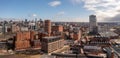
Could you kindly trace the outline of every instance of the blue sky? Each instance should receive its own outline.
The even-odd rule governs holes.
[[[113,5],[111,2],[120,2],[120,1],[114,0],[99,0],[101,1],[95,0],[0,0],[0,18],[25,18],[29,19],[35,17],[40,18],[47,19],[47,18],[52,20],[55,21],[78,21],[76,22],[81,21],[88,21],[88,19],[89,15],[94,14],[98,15],[98,18],[104,19],[105,18],[110,18],[114,17],[118,15],[118,12],[116,13],[117,8],[120,3],[119,4],[117,3]],[[111,5],[114,6],[116,6],[116,10],[114,10],[111,8],[110,8]],[[109,9],[106,8],[102,5],[105,5],[109,7]],[[106,3],[102,4],[104,3],[102,2],[108,2]],[[107,14],[112,14],[111,16]],[[104,8],[104,9],[102,8],[103,6]],[[108,10],[111,9],[112,9],[112,10]],[[100,5],[97,5],[98,4]],[[109,5],[110,3],[110,6]],[[110,12],[112,13],[109,13]],[[102,16],[103,15],[105,16]],[[60,19],[62,20],[59,20]]]
[[[61,16],[63,20],[64,19],[65,22],[67,20],[63,18],[78,18],[81,17],[81,19],[87,19],[90,14],[91,14],[93,13],[87,10],[83,7],[83,3],[77,4],[72,3],[70,0],[4,0],[0,0],[0,17],[3,18],[29,18],[27,19],[31,18],[32,15],[35,15],[37,17],[44,18],[42,19],[47,18],[45,19],[50,18],[52,20],[56,20],[57,22],[57,18],[54,19],[55,15],[56,16],[60,18]],[[61,2],[57,4],[59,5],[55,4],[55,5],[56,6],[52,6],[50,3],[54,2],[55,3],[54,1],[56,1]]]

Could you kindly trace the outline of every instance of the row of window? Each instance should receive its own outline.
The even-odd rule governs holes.
[[[55,38],[45,39],[44,38],[40,41],[44,42],[47,42],[48,43],[60,40],[62,39],[59,37],[57,38]]]

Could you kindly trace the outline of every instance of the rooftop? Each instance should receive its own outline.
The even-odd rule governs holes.
[[[104,37],[116,36],[117,36],[119,35],[113,32],[100,32],[100,35]]]
[[[48,37],[43,37],[43,39],[51,39],[60,37],[62,36],[52,36]]]

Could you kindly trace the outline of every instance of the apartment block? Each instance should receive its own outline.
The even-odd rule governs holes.
[[[43,37],[41,41],[41,50],[42,50],[47,53],[50,53],[63,47],[64,45],[64,39],[61,39],[61,36],[53,36],[49,37]]]

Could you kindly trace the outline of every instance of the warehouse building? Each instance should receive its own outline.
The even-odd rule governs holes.
[[[43,37],[41,41],[41,50],[47,53],[49,53],[59,49],[63,47],[64,45],[64,39],[61,38],[61,36],[53,36],[49,37]]]

